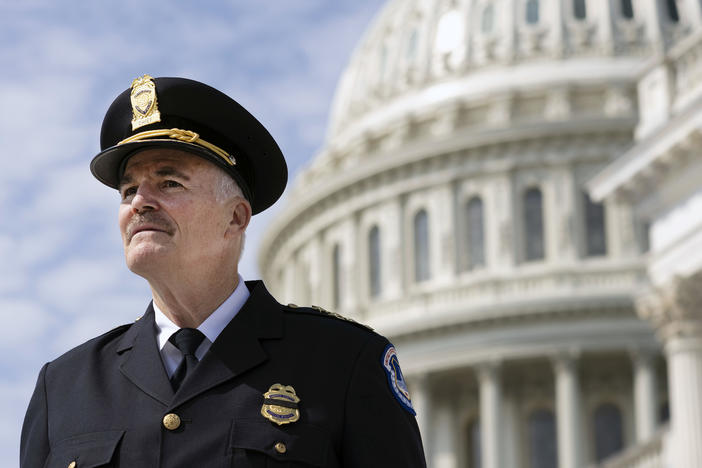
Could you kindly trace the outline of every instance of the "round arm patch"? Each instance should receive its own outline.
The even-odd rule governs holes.
[[[388,344],[383,354],[382,361],[383,368],[387,374],[389,386],[392,393],[396,400],[400,403],[403,408],[413,415],[417,415],[412,405],[408,388],[400,367],[396,351],[392,344]]]

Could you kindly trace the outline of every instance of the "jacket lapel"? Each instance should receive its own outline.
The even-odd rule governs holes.
[[[176,394],[172,406],[176,406],[230,379],[242,374],[267,360],[268,356],[261,344],[262,339],[280,338],[283,333],[281,307],[268,292],[261,281],[246,282],[250,292],[249,298],[238,313],[217,338],[189,378],[185,381]]]
[[[132,382],[144,392],[167,406],[173,400],[173,391],[165,370],[156,342],[154,330],[154,311],[150,303],[144,316],[133,325],[125,334],[119,344],[117,351],[122,357],[120,365],[121,372]]]

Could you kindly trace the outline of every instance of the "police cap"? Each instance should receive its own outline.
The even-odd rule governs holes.
[[[264,126],[243,107],[225,94],[203,83],[183,78],[154,78],[147,75],[134,80],[131,87],[119,95],[110,106],[103,121],[100,140],[101,152],[94,157],[90,165],[91,172],[101,182],[113,188],[118,188],[127,160],[138,151],[151,147],[168,147],[187,151],[214,163],[234,178],[251,205],[253,214],[259,213],[273,204],[281,196],[287,181],[287,167],[280,148]]]

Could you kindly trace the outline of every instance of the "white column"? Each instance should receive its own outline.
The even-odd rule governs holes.
[[[680,11],[680,15],[684,17],[687,23],[691,25],[693,29],[699,28],[702,23],[702,5],[699,0],[684,0],[679,9]]]
[[[356,310],[359,295],[359,282],[363,276],[359,275],[359,267],[358,262],[359,254],[356,250],[357,245],[356,241],[357,237],[357,219],[351,218],[343,225],[342,258],[341,309],[347,313]]]
[[[599,40],[604,48],[608,53],[612,53],[614,49],[614,35],[612,17],[612,2],[608,0],[594,0],[596,1],[591,1],[588,7],[594,6],[593,10],[595,10],[599,16],[597,20],[600,31],[598,31]],[[587,11],[588,17],[592,14],[590,10]]]
[[[399,198],[393,198],[382,205],[381,211],[383,214],[381,237],[381,274],[383,290],[382,294],[383,298],[390,299],[396,299],[402,297],[403,289],[403,272],[407,265],[406,259],[402,254],[403,235],[402,220],[402,206]]]
[[[425,454],[427,451],[427,443],[429,439],[429,415],[431,412],[431,403],[429,391],[428,378],[426,374],[422,374],[413,378],[411,382],[411,394],[412,404],[416,412],[416,418],[425,449]]]
[[[498,49],[495,56],[502,62],[506,62],[510,63],[515,59],[516,51],[517,25],[516,18],[518,17],[517,8],[518,6],[516,2],[495,2],[497,7],[495,10],[495,18],[498,22],[500,31],[498,35],[501,39],[498,43]],[[506,11],[499,8],[500,3],[502,3],[505,9],[511,8],[511,11]]]
[[[457,468],[457,455],[455,419],[455,412],[449,402],[444,401],[443,404],[435,406],[436,420],[436,424],[432,440],[432,453],[430,466],[433,468]]]
[[[501,448],[501,464],[501,468],[516,468],[522,466],[520,454],[520,437],[522,426],[522,420],[520,412],[519,403],[516,398],[505,391],[502,395],[501,404],[502,425]]]
[[[549,35],[551,43],[549,49],[552,50],[555,57],[561,57],[565,51],[565,43],[564,36],[565,36],[563,12],[563,2],[560,0],[553,0],[549,6],[551,7],[544,9],[544,15],[550,15],[549,24],[554,25],[553,33]]]
[[[282,300],[285,304],[285,302],[293,300],[295,296],[295,271],[296,265],[293,256],[289,257],[286,265],[283,270],[284,274],[283,283],[283,289]]]
[[[432,195],[434,202],[430,216],[430,231],[435,230],[436,234],[435,250],[434,261],[432,265],[432,273],[442,282],[450,281],[455,276],[456,266],[456,255],[455,234],[453,222],[457,218],[454,216],[455,210],[454,205],[453,188],[451,184],[447,184],[436,188]]]
[[[647,296],[639,299],[637,306],[639,315],[653,323],[659,336],[663,341],[668,364],[668,376],[670,417],[670,447],[671,466],[678,468],[702,468],[702,286],[702,270],[685,278],[677,277]]]
[[[582,440],[580,432],[580,402],[579,381],[577,371],[577,362],[572,356],[559,356],[554,359],[556,394],[556,404],[558,455],[558,468],[581,468],[581,448]]]
[[[665,347],[668,358],[668,371],[671,419],[671,426],[674,444],[674,451],[678,457],[675,466],[681,468],[697,468],[702,467],[702,341],[698,335],[694,337],[675,337],[668,340]]]
[[[311,304],[321,304],[323,299],[322,286],[322,271],[323,257],[322,248],[319,236],[314,236],[309,243],[309,267],[310,296],[309,300]],[[309,304],[300,304],[306,306]]]
[[[546,246],[546,258],[557,258],[559,262],[569,262],[577,258],[578,241],[575,229],[577,222],[574,218],[573,206],[583,206],[580,199],[581,195],[575,180],[573,168],[568,165],[553,170],[554,177],[549,191],[555,196],[546,197],[545,202],[549,205],[546,210],[556,215],[544,226],[548,232],[545,240],[549,241]],[[565,94],[558,99],[567,102],[568,98],[565,90],[555,91],[554,95]],[[582,208],[577,208],[576,213],[580,212]],[[586,229],[578,229],[583,233]]]
[[[663,14],[660,10],[663,4],[657,0],[639,0],[635,2],[634,6],[637,10],[636,13],[637,19],[639,16],[639,11],[641,11],[646,25],[646,34],[648,39],[655,49],[661,50],[663,49],[662,44],[663,44],[662,17]]]
[[[657,422],[657,403],[655,370],[653,364],[653,353],[649,351],[640,350],[635,352],[632,356],[634,371],[634,394],[635,416],[636,440],[640,443],[650,440],[656,430]]]
[[[488,188],[486,199],[485,212],[495,214],[485,218],[486,228],[486,239],[495,240],[491,242],[486,242],[486,258],[487,264],[497,271],[511,270],[516,263],[515,250],[514,214],[515,210],[513,196],[513,184],[509,173],[500,173],[486,180]]]
[[[500,422],[501,387],[499,379],[499,366],[495,363],[485,363],[478,367],[478,375],[480,386],[480,423],[482,468],[501,468],[500,459],[500,443],[501,437]]]

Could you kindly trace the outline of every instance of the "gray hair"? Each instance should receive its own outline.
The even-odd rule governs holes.
[[[244,198],[242,190],[230,175],[220,170],[218,180],[216,181],[215,192],[215,197],[218,202],[223,202],[237,196]]]
[[[215,198],[217,202],[222,203],[235,197],[240,197],[245,198],[241,189],[234,179],[228,174],[222,170],[218,170],[218,179],[215,183]],[[241,245],[239,253],[239,258],[240,260],[244,250],[246,237],[246,233],[244,232],[241,239]]]

